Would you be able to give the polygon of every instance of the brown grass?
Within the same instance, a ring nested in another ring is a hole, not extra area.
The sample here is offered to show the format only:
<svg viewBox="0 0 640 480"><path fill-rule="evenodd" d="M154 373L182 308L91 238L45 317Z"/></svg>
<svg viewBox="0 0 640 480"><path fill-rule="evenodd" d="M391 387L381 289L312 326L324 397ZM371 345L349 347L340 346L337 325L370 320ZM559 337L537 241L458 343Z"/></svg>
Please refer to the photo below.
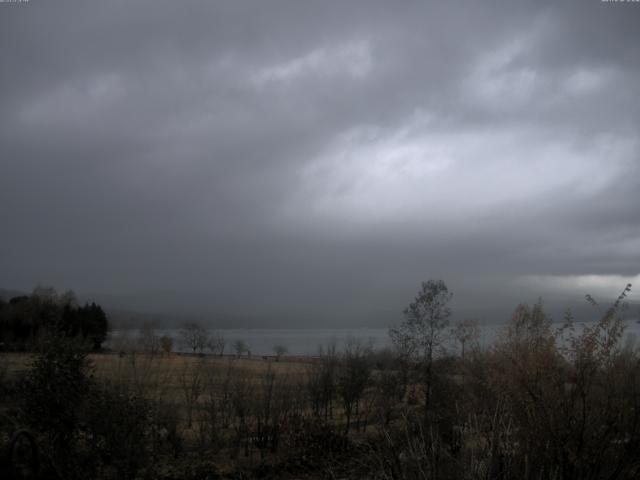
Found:
<svg viewBox="0 0 640 480"><path fill-rule="evenodd" d="M222 374L230 368L239 375L256 384L262 380L269 371L278 377L293 382L301 380L308 370L312 359L307 362L301 357L281 357L278 361L273 357L249 357L237 358L233 356L201 356L185 354L165 354L151 355L133 352L122 355L115 353L94 353L88 356L93 377L98 381L107 381L135 389L149 398L159 398L176 403L181 403L182 387L184 382L197 372L204 378L211 370ZM31 353L0 353L6 379L17 379L28 371L35 355Z"/></svg>
<svg viewBox="0 0 640 480"><path fill-rule="evenodd" d="M140 361L152 361L156 368L160 370L170 370L187 365L194 365L203 361L214 367L223 367L230 364L237 368L259 375L271 370L279 374L299 374L305 371L312 362L313 358L299 357L282 357L278 362L272 357L263 358L255 356L238 358L226 355L222 357L206 355L202 356L174 353L170 354L148 355L138 352L135 357ZM108 376L122 367L122 364L130 360L130 354L121 356L115 352L92 353L88 357L98 377ZM5 352L0 354L6 364L8 375L18 376L29 369L34 354L18 352Z"/></svg>

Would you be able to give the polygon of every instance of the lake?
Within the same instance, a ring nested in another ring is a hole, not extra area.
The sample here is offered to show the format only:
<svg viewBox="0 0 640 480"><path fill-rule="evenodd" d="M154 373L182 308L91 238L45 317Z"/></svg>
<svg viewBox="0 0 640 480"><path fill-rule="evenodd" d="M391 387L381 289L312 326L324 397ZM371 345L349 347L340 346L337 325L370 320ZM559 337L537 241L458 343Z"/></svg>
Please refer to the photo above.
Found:
<svg viewBox="0 0 640 480"><path fill-rule="evenodd" d="M391 345L387 328L355 328L351 329L220 329L216 331L223 335L226 341L225 353L233 353L233 341L242 340L247 344L252 355L274 355L274 346L281 345L286 346L289 355L317 355L320 346L326 347L335 344L338 351L342 350L348 341L355 340L370 345L377 350ZM504 325L481 325L479 343L483 346L488 346L493 343L504 328ZM174 351L183 352L190 350L181 342L180 329L159 329L155 331L158 336L167 335L174 339ZM634 320L628 320L623 343L634 342L640 337L640 324ZM135 338L137 331L133 330L115 330L110 333L106 346L112 345L124 337ZM458 348L451 340L446 347L454 350ZM578 332L582 323L576 322L576 328ZM554 328L559 328L562 323L554 323Z"/></svg>

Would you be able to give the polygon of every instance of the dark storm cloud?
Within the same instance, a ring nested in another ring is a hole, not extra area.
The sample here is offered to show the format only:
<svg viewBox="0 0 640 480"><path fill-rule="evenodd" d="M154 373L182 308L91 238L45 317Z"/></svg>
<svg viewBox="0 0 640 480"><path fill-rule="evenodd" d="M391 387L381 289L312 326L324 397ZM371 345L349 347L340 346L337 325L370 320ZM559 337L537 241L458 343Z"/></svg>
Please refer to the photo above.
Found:
<svg viewBox="0 0 640 480"><path fill-rule="evenodd" d="M144 2L31 2L0 5L0 219L0 286L25 289L40 281L105 296L130 308L201 313L231 312L268 323L308 324L318 320L389 323L411 296L420 280L436 276L448 279L462 306L477 305L487 294L504 303L553 292L614 291L640 271L639 164L640 6L633 4L590 2L403 2L392 7L386 2Z"/></svg>

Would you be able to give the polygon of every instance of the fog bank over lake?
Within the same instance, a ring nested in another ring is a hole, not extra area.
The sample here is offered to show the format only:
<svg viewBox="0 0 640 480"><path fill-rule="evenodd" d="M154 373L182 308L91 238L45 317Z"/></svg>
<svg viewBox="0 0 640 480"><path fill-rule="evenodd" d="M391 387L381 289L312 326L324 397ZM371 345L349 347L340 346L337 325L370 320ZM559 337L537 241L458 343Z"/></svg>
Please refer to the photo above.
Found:
<svg viewBox="0 0 640 480"><path fill-rule="evenodd" d="M355 341L365 345L369 345L376 349L392 347L387 328L360 328L358 329L223 329L217 330L226 340L225 354L234 354L233 343L238 340L244 341L252 355L274 355L274 346L279 345L286 347L288 355L317 355L321 347L325 350L335 344L337 351L341 351L349 341ZM483 347L490 347L505 329L505 325L481 325L478 344ZM621 343L622 347L631 344L636 345L640 334L640 323L635 319L628 319ZM113 330L107 342L107 348L115 348L122 344L121 339L135 341L138 331L134 330ZM159 329L154 332L159 336L166 335L174 338L174 352L187 352L191 350L182 342L180 329ZM445 347L450 353L458 353L460 347L453 339L449 338ZM594 323L576 322L576 333L580 332L582 327ZM562 326L562 322L554 322L552 329L557 329ZM451 338L450 327L445 330Z"/></svg>

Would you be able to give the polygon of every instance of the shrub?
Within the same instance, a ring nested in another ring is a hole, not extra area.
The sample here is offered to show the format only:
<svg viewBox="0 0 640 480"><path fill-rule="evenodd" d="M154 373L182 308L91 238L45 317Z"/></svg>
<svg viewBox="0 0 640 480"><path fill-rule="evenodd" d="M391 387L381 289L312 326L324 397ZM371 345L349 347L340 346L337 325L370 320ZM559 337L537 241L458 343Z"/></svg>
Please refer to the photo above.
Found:
<svg viewBox="0 0 640 480"><path fill-rule="evenodd" d="M88 453L93 465L97 465L96 477L107 479L123 479L134 478L140 469L148 465L151 453L152 413L151 403L126 390L110 384L104 384L91 390L83 409L83 428L87 441Z"/></svg>
<svg viewBox="0 0 640 480"><path fill-rule="evenodd" d="M92 380L88 374L90 365L86 357L86 351L74 340L55 334L43 342L42 349L35 358L32 365L21 386L21 407L23 420L34 430L44 437L44 443L53 469L64 478L73 478L76 474L72 461L74 446L77 440L77 433L80 423L81 408L92 385Z"/></svg>

